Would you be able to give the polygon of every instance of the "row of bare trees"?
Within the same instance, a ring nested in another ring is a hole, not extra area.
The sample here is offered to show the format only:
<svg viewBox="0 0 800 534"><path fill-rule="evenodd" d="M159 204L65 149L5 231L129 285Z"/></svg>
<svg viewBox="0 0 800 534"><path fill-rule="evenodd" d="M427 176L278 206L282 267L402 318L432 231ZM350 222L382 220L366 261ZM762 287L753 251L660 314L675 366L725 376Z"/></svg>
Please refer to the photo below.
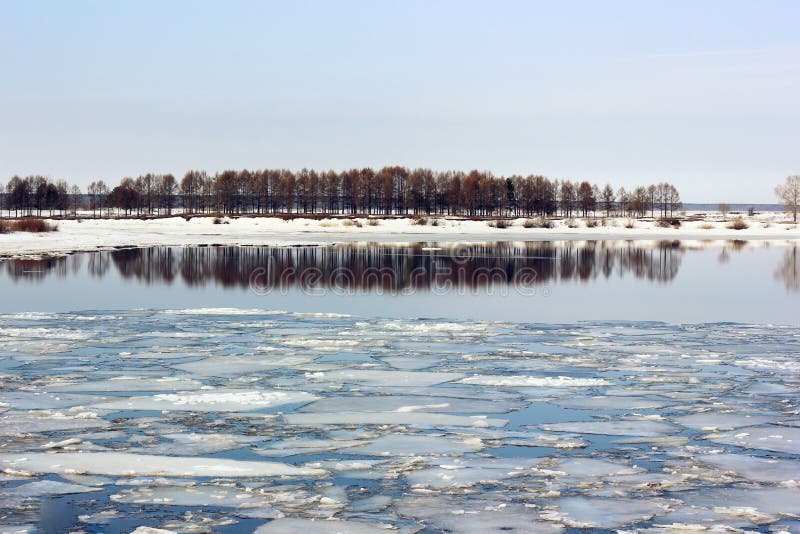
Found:
<svg viewBox="0 0 800 534"><path fill-rule="evenodd" d="M0 187L0 194L1 198L0 209L6 209L14 212L15 216L26 215L36 215L41 216L46 213L51 216L54 212L65 213L69 211L76 212L82 206L82 195L79 186L70 186L63 180L53 182L47 177L39 175L33 175L23 178L15 176L6 184L4 196L1 192L4 188Z"/></svg>
<svg viewBox="0 0 800 534"><path fill-rule="evenodd" d="M178 183L173 175L146 174L135 179L125 178L101 202L127 215L136 214L171 213L177 206L189 213L269 214L275 213L396 215L417 214L440 214L474 216L520 216L543 215L588 216L620 214L634 216L659 215L668 216L681 207L680 195L673 185L664 183L627 190L615 190L608 184L602 189L587 182L558 181L535 175L527 176L496 177L487 172L435 172L429 169L413 169L393 165L376 171L370 168L354 169L341 172L304 169L296 173L285 169L225 171L212 176L203 171L188 171Z"/></svg>
<svg viewBox="0 0 800 534"><path fill-rule="evenodd" d="M120 216L170 214L178 207L185 213L265 214L292 213L315 214L364 214L371 215L444 214L476 217L499 216L648 216L671 217L682 205L679 193L673 185L666 182L627 190L623 187L616 190L609 184L601 188L586 181L551 180L541 175L498 177L488 172L474 170L467 173L456 171L438 172L423 168L411 169L400 166L391 166L375 170L371 168L352 169L341 172L306 169L295 172L286 169L244 170L228 170L212 175L202 171L190 170L179 181L171 174L148 173L135 178L125 177L112 189L102 180L90 183L85 196L75 186L68 188L65 182L53 183L42 176L14 177L6 187L4 208L25 214L40 213L44 210L77 210L80 205L101 216L113 210ZM54 188L58 193L48 197L49 188Z"/></svg>

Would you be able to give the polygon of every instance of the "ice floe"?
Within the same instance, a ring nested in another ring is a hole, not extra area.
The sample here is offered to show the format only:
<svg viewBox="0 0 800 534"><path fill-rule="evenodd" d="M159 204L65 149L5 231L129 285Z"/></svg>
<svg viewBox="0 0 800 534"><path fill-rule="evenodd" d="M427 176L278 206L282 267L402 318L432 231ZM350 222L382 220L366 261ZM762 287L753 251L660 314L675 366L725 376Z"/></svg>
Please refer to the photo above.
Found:
<svg viewBox="0 0 800 534"><path fill-rule="evenodd" d="M256 410L294 403L303 403L312 401L318 398L313 395L305 392L293 391L235 390L228 390L208 391L193 393L159 394L147 397L132 397L116 401L98 404L98 408L109 410L169 410L192 411L239 411Z"/></svg>
<svg viewBox="0 0 800 534"><path fill-rule="evenodd" d="M220 458L162 456L135 454L120 452L93 452L89 453L30 453L20 454L0 453L0 467L6 470L21 471L33 473L80 473L116 476L141 476L214 477L301 476L320 476L326 474L325 470L297 467L286 464L272 462L240 461Z"/></svg>

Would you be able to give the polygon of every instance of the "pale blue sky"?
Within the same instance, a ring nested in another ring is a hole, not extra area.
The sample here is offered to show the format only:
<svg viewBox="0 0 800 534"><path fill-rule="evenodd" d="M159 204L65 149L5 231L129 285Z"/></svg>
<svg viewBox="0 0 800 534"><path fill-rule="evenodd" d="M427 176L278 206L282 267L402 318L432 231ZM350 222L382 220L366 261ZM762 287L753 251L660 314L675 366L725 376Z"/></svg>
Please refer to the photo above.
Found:
<svg viewBox="0 0 800 534"><path fill-rule="evenodd" d="M188 169L287 167L342 168L398 164L446 169L487 169L499 174L542 173L554 178L585 179L628 186L667 179L677 184L685 201L773 202L773 186L800 168L800 1L650 1L520 2L412 1L332 2L70 1L0 0L0 182L15 174L41 173L84 185L99 178L116 183L120 177L152 171L181 175Z"/></svg>

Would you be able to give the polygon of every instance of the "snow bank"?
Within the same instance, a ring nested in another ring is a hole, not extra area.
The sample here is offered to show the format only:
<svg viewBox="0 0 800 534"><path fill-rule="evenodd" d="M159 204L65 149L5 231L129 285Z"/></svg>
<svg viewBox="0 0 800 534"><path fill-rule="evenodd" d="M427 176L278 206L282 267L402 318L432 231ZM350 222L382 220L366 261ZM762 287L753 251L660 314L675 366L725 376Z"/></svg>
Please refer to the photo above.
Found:
<svg viewBox="0 0 800 534"><path fill-rule="evenodd" d="M16 256L58 254L120 247L218 245L286 246L300 244L326 244L346 242L471 241L515 241L581 239L748 239L795 240L800 238L798 225L787 223L782 213L767 213L745 218L749 228L741 230L728 229L729 222L712 213L703 213L695 220L684 222L680 228L662 228L653 220L636 220L633 228L626 228L629 220L621 218L599 219L597 226L589 227L584 220L576 219L570 224L563 220L555 220L553 229L523 228L524 219L514 219L509 228L501 229L490 227L488 222L443 217L437 226L413 224L412 219L381 219L376 226L368 225L365 219L360 220L362 226L344 225L345 219L284 219L260 217L225 218L225 224L214 224L212 217L194 217L187 221L182 216L149 220L127 219L94 219L58 221L59 231L42 234L20 232L0 235L0 256Z"/></svg>

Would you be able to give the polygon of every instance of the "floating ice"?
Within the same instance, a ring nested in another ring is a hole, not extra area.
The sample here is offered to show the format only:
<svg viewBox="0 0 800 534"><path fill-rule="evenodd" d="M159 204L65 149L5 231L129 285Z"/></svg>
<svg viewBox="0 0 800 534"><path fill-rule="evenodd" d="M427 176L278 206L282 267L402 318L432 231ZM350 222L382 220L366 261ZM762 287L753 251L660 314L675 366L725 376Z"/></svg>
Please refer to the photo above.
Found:
<svg viewBox="0 0 800 534"><path fill-rule="evenodd" d="M242 411L263 409L286 404L310 402L318 398L306 392L273 390L269 391L259 390L232 390L220 389L218 390L193 393L161 394L148 397L133 397L117 401L98 404L97 408L112 410L165 410L188 411Z"/></svg>
<svg viewBox="0 0 800 534"><path fill-rule="evenodd" d="M800 516L800 489L796 488L766 487L750 488L712 488L706 489L701 492L694 492L685 499L693 504L712 508L714 512L733 518L745 519L755 523L768 523L776 521L780 516L796 518Z"/></svg>
<svg viewBox="0 0 800 534"><path fill-rule="evenodd" d="M775 422L775 418L764 416L755 416L747 414L735 414L707 412L703 412L674 418L674 421L684 426L699 430L710 431L734 429L747 426L753 426L766 423Z"/></svg>
<svg viewBox="0 0 800 534"><path fill-rule="evenodd" d="M582 523L623 532L665 532L691 529L796 530L800 425L796 399L800 377L790 364L800 357L800 329L730 324L590 323L555 325L455 322L445 326L430 320L394 321L218 309L184 313L136 311L30 317L0 318L0 326L18 329L0 343L0 376L6 386L0 394L0 499L11 504L3 523L25 528L42 500L82 488L80 520L68 528L128 532L136 525L151 524L170 531L253 530L254 521L265 529L414 531L499 532L556 532ZM41 337L50 332L82 333L74 339Z"/></svg>
<svg viewBox="0 0 800 534"><path fill-rule="evenodd" d="M282 355L266 354L255 356L219 356L209 357L202 360L172 365L176 368L193 375L223 377L234 376L268 370L288 368L310 362L316 356L300 355Z"/></svg>
<svg viewBox="0 0 800 534"><path fill-rule="evenodd" d="M477 416L468 417L437 413L416 412L323 412L321 413L295 413L287 414L283 417L289 424L309 426L320 425L359 425L363 424L384 425L442 426L492 427L503 426L507 424L507 420Z"/></svg>
<svg viewBox="0 0 800 534"><path fill-rule="evenodd" d="M400 456L445 455L463 454L480 450L485 447L479 439L457 440L437 436L425 435L387 435L376 439L368 444L346 449L342 452L349 454L355 454L371 456L387 456L391 457Z"/></svg>
<svg viewBox="0 0 800 534"><path fill-rule="evenodd" d="M82 473L115 476L132 476L221 477L300 476L319 476L327 474L322 469L302 468L280 463L268 462L241 461L219 458L157 456L116 452L91 452L89 453L30 453L20 454L0 453L0 465L3 469L36 473Z"/></svg>
<svg viewBox="0 0 800 534"><path fill-rule="evenodd" d="M755 481L771 483L790 482L800 484L800 460L766 458L756 457L740 454L713 454L711 455L702 455L696 458L702 462L724 470L734 472L745 478Z"/></svg>
<svg viewBox="0 0 800 534"><path fill-rule="evenodd" d="M412 412L469 413L507 413L518 407L519 403L501 400L468 399L427 396L401 395L384 395L380 396L343 396L329 397L317 400L299 409L300 412L383 411Z"/></svg>
<svg viewBox="0 0 800 534"><path fill-rule="evenodd" d="M279 457L315 453L345 449L358 446L364 444L364 440L333 440L311 439L290 439L278 442L269 442L269 449L257 449L253 451L263 456Z"/></svg>
<svg viewBox="0 0 800 534"><path fill-rule="evenodd" d="M462 379L461 383L505 387L591 387L608 385L610 384L606 379L592 378L575 378L566 376L552 377L522 376L488 375L476 375Z"/></svg>
<svg viewBox="0 0 800 534"><path fill-rule="evenodd" d="M678 432L678 429L672 425L666 423L655 421L638 421L617 420L613 421L598 421L554 423L542 424L541 428L547 431L580 433L587 434L615 435L636 436L648 436L655 437Z"/></svg>
<svg viewBox="0 0 800 534"><path fill-rule="evenodd" d="M255 534L374 534L386 534L392 531L380 526L356 521L334 520L323 520L292 518L285 518L274 520L261 526L254 531Z"/></svg>
<svg viewBox="0 0 800 534"><path fill-rule="evenodd" d="M670 511L668 505L663 502L639 499L615 498L603 498L574 496L556 499L556 510L547 511L541 514L543 518L564 523L568 526L578 528L603 528L610 529L622 527L640 521L647 520Z"/></svg>
<svg viewBox="0 0 800 534"><path fill-rule="evenodd" d="M440 372L421 372L399 371L365 370L355 369L357 370L339 370L322 373L316 373L313 378L324 381L363 384L381 386L429 386L457 380L463 377L463 374Z"/></svg>
<svg viewBox="0 0 800 534"><path fill-rule="evenodd" d="M796 427L770 425L772 426L738 428L737 430L707 435L705 439L715 442L753 449L760 449L795 454L800 454L800 428Z"/></svg>
<svg viewBox="0 0 800 534"><path fill-rule="evenodd" d="M49 480L40 480L27 483L13 488L13 492L7 496L0 495L0 507L8 507L20 505L22 501L28 498L51 495L61 495L83 493L102 491L102 488L67 483Z"/></svg>
<svg viewBox="0 0 800 534"><path fill-rule="evenodd" d="M33 433L96 428L109 426L109 422L98 417L96 413L88 411L71 412L53 412L7 413L0 416L0 435L17 435Z"/></svg>
<svg viewBox="0 0 800 534"><path fill-rule="evenodd" d="M406 473L406 477L410 485L416 487L433 488L460 487L489 483L497 483L509 479L534 473L533 469L545 460L537 458L538 459L475 459L467 461L455 459L451 462L434 467Z"/></svg>
<svg viewBox="0 0 800 534"><path fill-rule="evenodd" d="M576 397L552 401L555 405L567 408L594 410L635 410L658 409L673 404L670 402L637 397L621 397L599 396L592 396L590 397Z"/></svg>
<svg viewBox="0 0 800 534"><path fill-rule="evenodd" d="M167 486L132 488L110 496L111 502L134 504L145 504L179 506L216 506L237 508L242 507L269 506L269 500L255 492L242 490L235 487L212 485L203 485L201 486Z"/></svg>
<svg viewBox="0 0 800 534"><path fill-rule="evenodd" d="M415 496L402 499L397 505L400 514L412 518L421 518L430 526L438 530L468 534L498 533L502 532L521 533L554 534L564 531L562 526L540 520L537 510L533 507L516 504L439 496L431 496L421 497Z"/></svg>
<svg viewBox="0 0 800 534"><path fill-rule="evenodd" d="M166 376L162 377L132 376L118 376L110 379L71 383L54 383L48 387L51 391L70 392L125 392L148 391L171 391L199 389L203 384L195 380L179 377Z"/></svg>
<svg viewBox="0 0 800 534"><path fill-rule="evenodd" d="M563 473L567 476L573 478L589 478L628 475L638 474L645 471L644 469L632 466L595 458L573 458L567 459L559 460L553 468L556 471Z"/></svg>

